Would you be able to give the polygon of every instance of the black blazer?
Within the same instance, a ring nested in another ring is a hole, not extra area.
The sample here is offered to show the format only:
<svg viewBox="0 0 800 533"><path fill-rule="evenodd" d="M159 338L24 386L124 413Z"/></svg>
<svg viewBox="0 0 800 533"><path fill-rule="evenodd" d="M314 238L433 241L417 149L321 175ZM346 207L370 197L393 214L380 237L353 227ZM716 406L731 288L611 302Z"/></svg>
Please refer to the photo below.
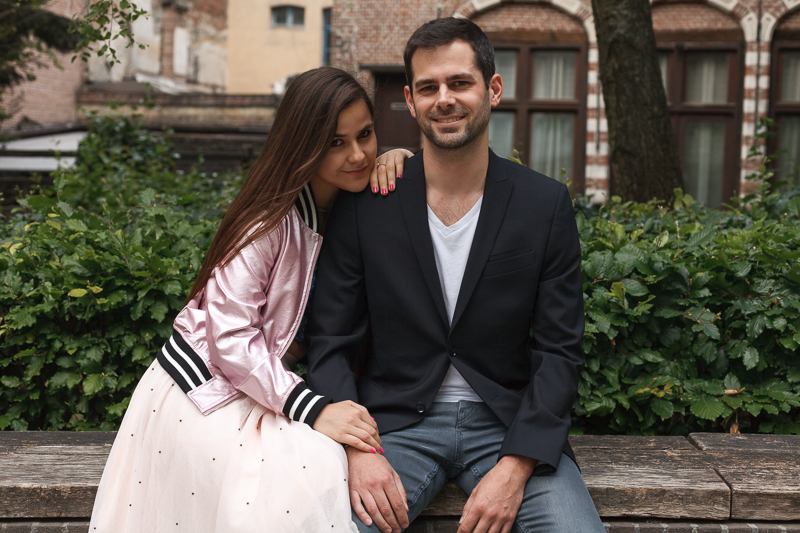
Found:
<svg viewBox="0 0 800 533"><path fill-rule="evenodd" d="M482 206L451 326L448 322L429 230L422 152L406 161L404 177L397 182L397 191L383 198L368 191L356 194L341 192L329 221L318 265L307 333L310 342L308 382L312 390L340 401L348 399L366 406L384 434L419 421L432 404L451 362L508 429L500 455L515 454L530 457L557 468L562 450L574 458L567 441L571 411L584 361L581 345L584 323L579 237L570 197L565 185L491 153ZM372 331L371 352L356 378L352 367L369 322Z"/></svg>

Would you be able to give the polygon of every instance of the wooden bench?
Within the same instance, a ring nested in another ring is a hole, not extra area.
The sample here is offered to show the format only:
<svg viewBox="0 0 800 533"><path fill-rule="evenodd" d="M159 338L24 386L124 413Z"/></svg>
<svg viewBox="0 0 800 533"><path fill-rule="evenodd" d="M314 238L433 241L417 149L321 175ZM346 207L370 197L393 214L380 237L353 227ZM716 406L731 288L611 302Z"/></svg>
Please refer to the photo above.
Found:
<svg viewBox="0 0 800 533"><path fill-rule="evenodd" d="M610 533L800 532L800 436L697 434L688 437L573 436L571 440L588 487L600 515ZM85 533L98 483L115 434L111 432L0 432L0 533ZM407 531L411 533L453 533L467 496L456 486L449 484Z"/></svg>

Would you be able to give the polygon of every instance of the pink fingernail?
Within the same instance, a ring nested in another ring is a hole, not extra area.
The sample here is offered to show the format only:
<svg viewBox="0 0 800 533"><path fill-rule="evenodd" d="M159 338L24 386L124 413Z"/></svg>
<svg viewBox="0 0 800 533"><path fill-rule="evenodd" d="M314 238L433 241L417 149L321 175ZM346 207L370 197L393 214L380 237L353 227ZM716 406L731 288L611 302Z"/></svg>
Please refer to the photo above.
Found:
<svg viewBox="0 0 800 533"><path fill-rule="evenodd" d="M380 451L382 453L384 453L384 450L381 446Z"/></svg>
<svg viewBox="0 0 800 533"><path fill-rule="evenodd" d="M370 448L371 452L373 453L377 453L375 449L376 448Z"/></svg>
<svg viewBox="0 0 800 533"><path fill-rule="evenodd" d="M381 192L383 195L387 194L387 190L386 189L382 189Z"/></svg>
<svg viewBox="0 0 800 533"><path fill-rule="evenodd" d="M370 416L372 417L370 418L374 420L374 417Z"/></svg>
<svg viewBox="0 0 800 533"><path fill-rule="evenodd" d="M377 193L378 191L378 187L373 187L372 190L373 193Z"/></svg>
<svg viewBox="0 0 800 533"><path fill-rule="evenodd" d="M394 189L394 184L390 184L389 186L389 190L393 191Z"/></svg>
<svg viewBox="0 0 800 533"><path fill-rule="evenodd" d="M402 175L398 175L397 178L402 178Z"/></svg>

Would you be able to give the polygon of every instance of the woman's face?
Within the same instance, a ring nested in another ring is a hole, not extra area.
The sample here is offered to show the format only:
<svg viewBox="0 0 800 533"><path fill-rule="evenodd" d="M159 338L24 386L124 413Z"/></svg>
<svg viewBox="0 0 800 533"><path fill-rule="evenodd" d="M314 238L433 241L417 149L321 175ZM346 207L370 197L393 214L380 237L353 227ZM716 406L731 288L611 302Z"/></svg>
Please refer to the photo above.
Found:
<svg viewBox="0 0 800 533"><path fill-rule="evenodd" d="M321 200L317 191L335 193L334 188L355 192L363 190L368 184L371 170L375 163L377 146L372 117L364 100L358 100L347 107L340 113L334 138L323 161L311 179L311 184L317 200Z"/></svg>

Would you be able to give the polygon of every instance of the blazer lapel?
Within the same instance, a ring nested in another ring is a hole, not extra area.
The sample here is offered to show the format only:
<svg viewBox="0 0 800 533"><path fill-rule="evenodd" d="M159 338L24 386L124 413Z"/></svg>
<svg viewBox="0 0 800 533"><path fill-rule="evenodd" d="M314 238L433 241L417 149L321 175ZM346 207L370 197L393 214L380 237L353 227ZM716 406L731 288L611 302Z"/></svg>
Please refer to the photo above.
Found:
<svg viewBox="0 0 800 533"><path fill-rule="evenodd" d="M507 177L500 158L490 151L490 158L481 210L455 308L451 327L451 331L455 327L469 300L477 284L494 244L499 230L505 216L506 208L513 189L513 183Z"/></svg>
<svg viewBox="0 0 800 533"><path fill-rule="evenodd" d="M412 244L425 280L436 307L445 325L449 326L441 285L438 274L428 220L426 193L422 154L421 150L415 157L406 160L402 186L397 188L395 194L399 195L402 211Z"/></svg>

